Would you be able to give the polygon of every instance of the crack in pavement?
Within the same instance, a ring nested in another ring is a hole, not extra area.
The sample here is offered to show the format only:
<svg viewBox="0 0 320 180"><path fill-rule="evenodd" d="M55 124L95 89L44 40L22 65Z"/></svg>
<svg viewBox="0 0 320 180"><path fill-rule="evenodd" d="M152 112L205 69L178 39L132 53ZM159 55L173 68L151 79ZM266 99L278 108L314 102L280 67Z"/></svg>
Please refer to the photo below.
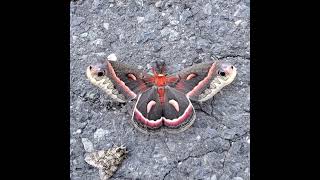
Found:
<svg viewBox="0 0 320 180"><path fill-rule="evenodd" d="M248 56L239 55L233 54L228 54L224 55L221 56L221 54L218 59L232 58L236 58L239 57L243 59L250 60L250 57Z"/></svg>
<svg viewBox="0 0 320 180"><path fill-rule="evenodd" d="M225 152L222 164L222 170L224 175L225 169L225 165L226 159L230 149L231 149L232 145L232 141L231 143L228 139L229 145L229 149Z"/></svg>
<svg viewBox="0 0 320 180"><path fill-rule="evenodd" d="M160 139L163 143L165 146L165 147L167 150L169 154L170 155L171 155L171 151L168 146L166 140L165 141L164 137L161 137Z"/></svg>
<svg viewBox="0 0 320 180"><path fill-rule="evenodd" d="M228 126L227 125L223 123L223 121L216 116L214 112L215 111L216 113L220 113L221 117L222 116L224 115L219 111L215 110L214 105L214 96L213 98L210 102L210 104L206 104L204 106L203 103L197 103L199 104L199 108L196 108L194 109L204 113L206 115L210 117L213 117L216 121L217 122L221 125L222 125L228 128ZM210 113L205 110L204 109L205 106L210 106L211 111ZM224 139L223 137L222 139Z"/></svg>
<svg viewBox="0 0 320 180"><path fill-rule="evenodd" d="M230 149L231 149L232 145L232 143L236 142L246 136L250 133L250 131L246 131L245 133L239 136L235 137L231 139L226 139L222 137L218 136L221 138L228 141L230 146L229 145L229 149L227 150L223 159L223 164L222 162L223 168L222 166L223 171L223 175L225 171L224 166L225 168L225 162Z"/></svg>
<svg viewBox="0 0 320 180"><path fill-rule="evenodd" d="M209 113L203 109L206 105L207 107L207 104L201 103L202 102L198 103L199 107L200 108L195 110L199 110L209 116L213 116L213 110L214 104L213 106L215 99L215 97L212 97L212 99L210 101L211 112Z"/></svg>
<svg viewBox="0 0 320 180"><path fill-rule="evenodd" d="M202 154L194 155L188 155L187 157L180 160L178 160L174 162L174 166L167 172L165 174L163 178L161 179L163 180L175 169L177 169L178 165L179 165L191 158L200 158L210 153L213 153L214 152L219 154L228 153L231 148L231 146L232 146L230 141L228 141L229 143L229 148L227 150L223 150L223 151L219 153L215 150L210 150ZM226 156L226 154L223 160L223 167L224 169L224 164ZM209 139L210 138L207 138L203 140Z"/></svg>
<svg viewBox="0 0 320 180"><path fill-rule="evenodd" d="M236 142L240 140L244 137L248 135L250 132L251 131L246 131L241 135L236 136L238 134L235 134L235 135L236 137L229 139L224 138L220 136L219 137L230 142Z"/></svg>
<svg viewBox="0 0 320 180"><path fill-rule="evenodd" d="M176 168L178 166L176 165L168 171L164 176L162 179L163 180L167 177L166 176L170 174L172 170Z"/></svg>
<svg viewBox="0 0 320 180"><path fill-rule="evenodd" d="M237 142L235 141L239 140L247 135L248 135L249 131L246 131L245 133L237 137L230 139L226 139L222 137L219 138L221 138L228 141L229 144L229 148L226 150L224 150L220 153L217 154L223 154L224 152L224 156L222 164L223 174L225 171L225 164L227 156L232 146L232 142ZM177 168L178 165L186 161L191 158L200 158L208 154L213 152L218 153L214 150L210 150L203 154L194 155L190 155L183 159L179 160L176 162L174 162L175 165L167 172L165 174L163 178L162 179L164 180L173 170ZM205 140L208 139L207 137Z"/></svg>

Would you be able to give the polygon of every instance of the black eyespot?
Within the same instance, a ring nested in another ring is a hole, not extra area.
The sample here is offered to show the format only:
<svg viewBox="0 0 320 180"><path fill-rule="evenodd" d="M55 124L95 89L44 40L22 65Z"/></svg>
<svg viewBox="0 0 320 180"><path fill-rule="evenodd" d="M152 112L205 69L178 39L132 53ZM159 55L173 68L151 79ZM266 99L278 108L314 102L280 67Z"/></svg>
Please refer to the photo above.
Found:
<svg viewBox="0 0 320 180"><path fill-rule="evenodd" d="M97 75L100 77L104 75L104 71L99 71Z"/></svg>
<svg viewBox="0 0 320 180"><path fill-rule="evenodd" d="M221 71L219 71L218 74L222 76L225 76L225 72Z"/></svg>
<svg viewBox="0 0 320 180"><path fill-rule="evenodd" d="M89 66L90 71L92 68L92 66Z"/></svg>
<svg viewBox="0 0 320 180"><path fill-rule="evenodd" d="M233 66L231 66L231 69L233 69Z"/></svg>

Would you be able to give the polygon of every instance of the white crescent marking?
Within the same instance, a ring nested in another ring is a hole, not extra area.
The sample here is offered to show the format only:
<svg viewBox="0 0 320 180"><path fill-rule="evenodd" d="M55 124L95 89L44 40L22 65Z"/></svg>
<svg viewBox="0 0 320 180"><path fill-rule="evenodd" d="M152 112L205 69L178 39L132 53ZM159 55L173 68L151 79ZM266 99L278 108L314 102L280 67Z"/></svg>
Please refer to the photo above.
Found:
<svg viewBox="0 0 320 180"><path fill-rule="evenodd" d="M196 76L193 72L192 74L188 75L186 79L187 80L189 80Z"/></svg>
<svg viewBox="0 0 320 180"><path fill-rule="evenodd" d="M134 80L137 80L135 76L132 74L128 74L128 77Z"/></svg>
<svg viewBox="0 0 320 180"><path fill-rule="evenodd" d="M169 104L170 104L174 107L177 112L179 112L179 106L178 102L172 99L170 101L169 99Z"/></svg>
<svg viewBox="0 0 320 180"><path fill-rule="evenodd" d="M151 109L156 103L155 101L151 100L147 105L147 113L149 113Z"/></svg>

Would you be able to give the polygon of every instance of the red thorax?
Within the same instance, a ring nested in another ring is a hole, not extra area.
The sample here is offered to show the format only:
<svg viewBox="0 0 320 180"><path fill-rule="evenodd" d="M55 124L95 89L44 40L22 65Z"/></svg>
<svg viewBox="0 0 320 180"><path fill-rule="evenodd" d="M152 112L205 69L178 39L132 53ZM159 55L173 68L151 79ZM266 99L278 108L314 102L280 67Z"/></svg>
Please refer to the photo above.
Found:
<svg viewBox="0 0 320 180"><path fill-rule="evenodd" d="M155 86L157 86L157 92L159 96L160 102L162 104L164 103L165 93L164 85L165 87L167 84L168 83L173 82L177 79L174 77L167 76L164 74L160 74L162 73L158 74L153 68L153 75L154 73L153 79L152 77Z"/></svg>

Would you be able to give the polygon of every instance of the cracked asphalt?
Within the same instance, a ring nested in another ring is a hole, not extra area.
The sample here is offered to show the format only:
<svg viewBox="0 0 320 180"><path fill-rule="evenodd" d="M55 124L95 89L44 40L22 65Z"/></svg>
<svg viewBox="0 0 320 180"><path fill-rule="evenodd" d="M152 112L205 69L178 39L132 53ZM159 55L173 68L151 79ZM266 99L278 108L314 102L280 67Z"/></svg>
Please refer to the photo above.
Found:
<svg viewBox="0 0 320 180"><path fill-rule="evenodd" d="M242 180L250 179L250 84L250 1L246 0L186 0L182 1L158 0L79 0L70 2L70 101L70 179L75 180L85 179L99 180L98 170L84 162L84 153L109 148L115 145L125 144L130 153L111 179L177 179ZM238 75L232 84L226 87L211 100L202 104L195 104L197 118L194 124L187 130L178 134L166 134L148 135L141 133L129 124L132 109L134 102L123 104L114 102L99 89L90 84L85 75L85 70L88 65L105 59L110 53L115 53L119 61L134 65L142 69L147 69L155 60L164 60L173 71L177 71L196 63L210 61L210 57L214 56L223 61L234 64L238 70Z"/></svg>

